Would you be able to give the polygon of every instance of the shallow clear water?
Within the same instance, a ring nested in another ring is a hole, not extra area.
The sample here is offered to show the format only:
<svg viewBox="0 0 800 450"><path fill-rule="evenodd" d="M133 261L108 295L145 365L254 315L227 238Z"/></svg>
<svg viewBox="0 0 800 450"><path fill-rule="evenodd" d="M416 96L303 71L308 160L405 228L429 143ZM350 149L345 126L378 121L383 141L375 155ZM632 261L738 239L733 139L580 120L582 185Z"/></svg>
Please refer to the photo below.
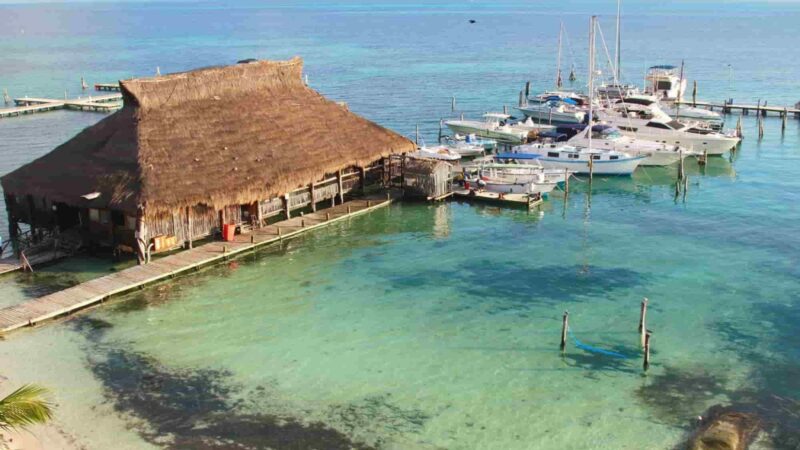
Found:
<svg viewBox="0 0 800 450"><path fill-rule="evenodd" d="M692 419L712 405L735 403L778 421L785 440L799 435L790 413L772 416L800 393L798 326L800 187L796 172L800 155L800 129L793 119L782 136L778 119L767 119L765 140L758 142L753 118L745 119L746 140L734 157L712 159L704 169L689 165L690 185L687 197L674 199L675 168L641 170L631 179L595 179L591 186L576 181L568 198L554 194L539 210L528 212L462 204L401 204L310 234L225 265L138 292L58 324L14 334L0 344L0 372L14 382L38 381L54 388L59 404L59 421L91 448L236 448L237 443L254 447L344 448L364 446L387 448L671 448L683 439ZM163 72L251 57L305 56L312 85L361 113L408 135L418 121L429 138L435 136L438 118L448 114L451 94L469 114L510 104L527 78L542 86L551 76L559 18L566 20L577 55L584 39L589 4L577 2L540 10L528 3L403 5L395 4L331 6L307 3L220 9L210 4L2 6L12 17L42 17L49 26L27 24L24 35L6 26L0 48L17 56L0 66L0 81L13 90L58 94L66 84L76 85L83 70L90 82L150 73L159 64ZM700 79L701 98L767 99L774 104L800 100L794 79L799 63L786 55L791 27L800 18L795 4L729 3L722 10L709 4L679 3L656 10L632 1L625 25L625 63L634 79L644 64L687 59L690 77ZM99 116L62 112L0 122L2 166L6 171L44 152ZM641 297L650 298L648 327L653 330L653 367L643 377L636 328ZM584 352L570 343L564 356L558 350L561 314L569 309L572 330L582 342L630 356L625 360ZM21 276L0 279L2 305L33 296L32 281ZM85 278L109 270L100 263L82 261L52 267L54 285L70 270ZM729 83L728 63L735 65L735 83ZM476 28L464 23L475 16Z"/></svg>

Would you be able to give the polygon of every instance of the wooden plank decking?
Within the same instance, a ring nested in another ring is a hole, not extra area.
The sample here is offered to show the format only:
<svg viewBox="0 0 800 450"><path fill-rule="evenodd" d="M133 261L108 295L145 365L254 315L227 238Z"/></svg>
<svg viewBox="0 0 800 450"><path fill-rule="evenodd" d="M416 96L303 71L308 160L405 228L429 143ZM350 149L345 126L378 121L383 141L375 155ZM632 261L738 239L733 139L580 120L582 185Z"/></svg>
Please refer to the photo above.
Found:
<svg viewBox="0 0 800 450"><path fill-rule="evenodd" d="M55 252L49 251L42 252L37 254L28 256L28 261L31 265L33 267L55 261L69 255L61 250ZM18 271L23 269L22 265L19 259L15 257L10 257L6 258L0 259L0 275L6 274L12 272Z"/></svg>
<svg viewBox="0 0 800 450"><path fill-rule="evenodd" d="M10 331L68 314L103 301L112 296L124 293L151 283L163 280L215 262L222 261L255 248L295 236L301 233L391 204L392 198L372 198L349 201L331 208L287 220L256 230L249 234L237 235L233 242L216 241L155 260L149 264L133 267L89 281L67 289L17 305L0 309L0 333L6 333Z"/></svg>

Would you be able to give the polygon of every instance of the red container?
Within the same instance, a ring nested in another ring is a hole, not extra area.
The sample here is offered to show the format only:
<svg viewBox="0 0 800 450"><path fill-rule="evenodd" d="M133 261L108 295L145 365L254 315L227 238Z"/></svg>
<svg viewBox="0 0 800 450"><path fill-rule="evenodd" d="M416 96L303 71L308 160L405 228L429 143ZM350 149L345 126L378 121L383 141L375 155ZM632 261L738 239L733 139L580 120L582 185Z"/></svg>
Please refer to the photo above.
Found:
<svg viewBox="0 0 800 450"><path fill-rule="evenodd" d="M233 241L234 239L235 234L236 226L232 224L223 224L222 235L222 239L225 241Z"/></svg>

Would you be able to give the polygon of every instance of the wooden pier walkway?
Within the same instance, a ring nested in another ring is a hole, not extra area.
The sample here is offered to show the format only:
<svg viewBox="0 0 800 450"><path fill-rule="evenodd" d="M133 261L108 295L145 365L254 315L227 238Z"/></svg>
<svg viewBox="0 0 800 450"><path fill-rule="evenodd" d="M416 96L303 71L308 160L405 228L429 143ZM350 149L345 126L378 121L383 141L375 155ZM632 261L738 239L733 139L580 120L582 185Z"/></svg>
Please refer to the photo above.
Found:
<svg viewBox="0 0 800 450"><path fill-rule="evenodd" d="M769 113L774 113L781 117L785 114L793 114L795 118L800 119L800 109L794 107L778 106L772 106L753 104L739 104L723 102L719 103L704 101L699 101L693 102L689 100L675 102L684 105L713 110L717 109L724 113L731 113L734 111L739 111L747 116L751 111L755 114L760 114L765 117Z"/></svg>
<svg viewBox="0 0 800 450"><path fill-rule="evenodd" d="M121 92L121 89L119 83L98 83L94 85L95 90L100 91L112 91Z"/></svg>
<svg viewBox="0 0 800 450"><path fill-rule="evenodd" d="M389 205L395 199L385 197L352 200L333 207L290 219L237 236L233 242L216 241L154 260L148 264L133 267L89 281L67 289L17 305L0 309L0 334L59 317L102 302L112 296L122 294L151 283L167 279L216 262L223 261L256 248L298 235L305 232Z"/></svg>
<svg viewBox="0 0 800 450"><path fill-rule="evenodd" d="M34 268L40 265L47 264L69 256L69 253L59 250L53 251L43 251L27 257L28 263ZM17 257L0 258L0 276L17 271L23 270L23 265Z"/></svg>
<svg viewBox="0 0 800 450"><path fill-rule="evenodd" d="M101 112L105 113L112 112L118 109L122 106L122 94L106 94L108 95L91 96L84 98L63 100L31 97L17 98L13 100L17 107L0 109L0 118L5 118L64 109Z"/></svg>
<svg viewBox="0 0 800 450"><path fill-rule="evenodd" d="M542 196L537 194L502 194L494 192L475 190L462 189L453 191L453 195L458 198L472 201L476 201L486 203L492 203L506 206L517 207L531 208L543 202Z"/></svg>

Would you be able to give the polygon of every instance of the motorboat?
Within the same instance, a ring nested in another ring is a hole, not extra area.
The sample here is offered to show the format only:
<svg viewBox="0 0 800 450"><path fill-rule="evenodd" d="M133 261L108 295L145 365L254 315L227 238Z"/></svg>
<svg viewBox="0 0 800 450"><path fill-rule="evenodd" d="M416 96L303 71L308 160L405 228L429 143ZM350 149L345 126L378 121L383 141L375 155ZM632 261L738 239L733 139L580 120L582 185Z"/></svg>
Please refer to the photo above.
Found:
<svg viewBox="0 0 800 450"><path fill-rule="evenodd" d="M579 107L577 101L569 97L563 97L556 95L548 95L548 96L530 99L524 104L516 108L526 117L541 122L550 124L555 123L561 123L568 124L585 122L587 112Z"/></svg>
<svg viewBox="0 0 800 450"><path fill-rule="evenodd" d="M710 122L721 127L722 115L717 112L707 110L673 102L665 104L653 96L649 95L634 95L615 101L616 106L625 103L625 106L637 105L652 108L659 108L664 114L677 119L683 118L707 122Z"/></svg>
<svg viewBox="0 0 800 450"><path fill-rule="evenodd" d="M480 138L473 134L464 135L460 134L456 134L450 139L456 143L461 142L465 142L470 144L482 146L484 150L488 151L492 151L496 149L498 144L497 140L491 139Z"/></svg>
<svg viewBox="0 0 800 450"><path fill-rule="evenodd" d="M485 155L486 151L484 146L476 143L472 143L465 141L453 141L447 145L448 148L457 153L463 157L476 157Z"/></svg>
<svg viewBox="0 0 800 450"><path fill-rule="evenodd" d="M645 93L657 97L658 99L671 100L682 100L683 93L686 91L687 80L681 75L681 68L673 65L657 65L648 68L645 77Z"/></svg>
<svg viewBox="0 0 800 450"><path fill-rule="evenodd" d="M483 116L484 121L478 120L448 120L443 123L455 134L474 135L482 138L493 139L512 144L520 144L528 141L529 130L512 127L506 123L511 117L505 114L493 113L488 113Z"/></svg>
<svg viewBox="0 0 800 450"><path fill-rule="evenodd" d="M647 107L643 111L624 106L598 111L598 116L604 123L615 126L623 134L633 138L658 142L670 146L675 145L699 154L716 155L722 155L738 144L741 140L732 133L722 133L705 126L694 124L685 124L670 117L658 109Z"/></svg>
<svg viewBox="0 0 800 450"><path fill-rule="evenodd" d="M567 174L563 171L558 173L547 173L546 169L540 167L511 164L490 164L479 167L475 170L465 170L465 180L469 183L473 183L479 187L494 192L520 194L546 194L550 192L562 182Z"/></svg>
<svg viewBox="0 0 800 450"><path fill-rule="evenodd" d="M417 151L409 153L408 156L417 158L434 159L448 161L457 161L461 159L462 155L457 152L451 147L443 145L431 147L424 146L419 147Z"/></svg>

